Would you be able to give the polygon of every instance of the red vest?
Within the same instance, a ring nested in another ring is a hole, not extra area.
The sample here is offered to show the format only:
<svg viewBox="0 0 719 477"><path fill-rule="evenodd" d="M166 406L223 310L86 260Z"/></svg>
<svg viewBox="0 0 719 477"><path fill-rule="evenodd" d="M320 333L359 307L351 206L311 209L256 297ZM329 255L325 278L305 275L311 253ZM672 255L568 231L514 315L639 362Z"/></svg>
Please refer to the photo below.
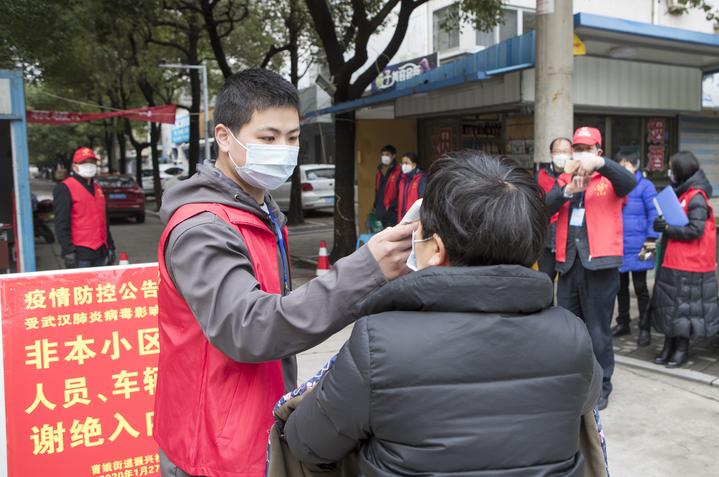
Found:
<svg viewBox="0 0 719 477"><path fill-rule="evenodd" d="M703 235L698 240L684 241L669 239L667 242L662 266L666 268L691 272L714 272L716 267L716 224L713 210L704 191L699 189L690 189L679 198L686 214L691 201L697 194L701 194L707 203L709 211L708 217L705 223Z"/></svg>
<svg viewBox="0 0 719 477"><path fill-rule="evenodd" d="M406 213L416 201L420 198L419 193L419 188L421 181L424 177L424 173L418 171L414 176L410 182L408 183L406 174L402 174L400 178L399 185L398 210L398 224Z"/></svg>
<svg viewBox="0 0 719 477"><path fill-rule="evenodd" d="M389 209L398 196L398 184L401 174L401 169L399 166L395 165L389 175L385 184L383 205L385 209ZM376 174L376 183L375 192L378 192L380 188L382 176L382 172L378 170Z"/></svg>
<svg viewBox="0 0 719 477"><path fill-rule="evenodd" d="M71 217L71 239L73 245L80 246L95 250L107 244L107 231L106 202L101 187L94 183L94 195L89 192L78 180L71 176L63 181L70 192L72 202Z"/></svg>
<svg viewBox="0 0 719 477"><path fill-rule="evenodd" d="M625 199L617 196L609 179L595 172L591 177L589 185L584 193L585 221L586 222L590 253L590 259L595 258L615 256L623 256L623 238L622 209ZM566 261L566 254L570 213L570 205L567 201L560 209L557 224L556 251L556 261L562 263ZM558 179L560 187L564 187L573 177L569 174L562 174Z"/></svg>
<svg viewBox="0 0 719 477"><path fill-rule="evenodd" d="M277 242L274 234L259 218L248 212L218 204L188 204L177 210L166 227L160 240L158 258L160 274L159 309L160 357L155 406L154 437L160 447L174 464L190 474L214 477L264 477L269 430L273 422L273 406L284 393L281 360L261 363L238 363L229 358L209 342L190 308L172 282L165 264L165 244L171 232L178 224L202 212L211 212L232 226L241 235L249 253L255 276L264 292L276 294L281 292L280 274L277 263Z"/></svg>
<svg viewBox="0 0 719 477"><path fill-rule="evenodd" d="M545 168L540 168L537 177L538 184L547 195L554 186L555 182L556 182L555 178L550 175ZM559 211L550 218L550 223L556 223L559 216Z"/></svg>

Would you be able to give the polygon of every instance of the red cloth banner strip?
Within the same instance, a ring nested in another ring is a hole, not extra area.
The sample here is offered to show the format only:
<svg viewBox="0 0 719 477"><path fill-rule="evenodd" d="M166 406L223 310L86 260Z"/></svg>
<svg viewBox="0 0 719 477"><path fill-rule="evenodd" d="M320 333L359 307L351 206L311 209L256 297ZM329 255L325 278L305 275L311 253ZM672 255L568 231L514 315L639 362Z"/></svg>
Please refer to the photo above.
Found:
<svg viewBox="0 0 719 477"><path fill-rule="evenodd" d="M26 113L26 119L28 123L41 124L58 125L100 120L115 117L123 117L136 121L174 124L177 106L172 104L167 105L137 108L125 110L96 113L70 112L29 110Z"/></svg>

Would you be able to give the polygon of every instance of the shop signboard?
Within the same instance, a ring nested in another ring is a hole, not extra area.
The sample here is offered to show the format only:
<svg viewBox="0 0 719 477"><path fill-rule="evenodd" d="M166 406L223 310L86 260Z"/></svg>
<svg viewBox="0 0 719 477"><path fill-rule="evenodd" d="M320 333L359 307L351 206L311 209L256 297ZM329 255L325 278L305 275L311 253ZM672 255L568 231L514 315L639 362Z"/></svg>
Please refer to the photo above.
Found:
<svg viewBox="0 0 719 477"><path fill-rule="evenodd" d="M388 65L377 77L371 84L371 94L382 93L394 90L397 84L412 78L418 75L436 68L438 64L438 53L434 53L391 65Z"/></svg>
<svg viewBox="0 0 719 477"><path fill-rule="evenodd" d="M452 128L434 128L431 134L431 142L435 158L437 158L452 151L453 149L453 141L452 136L453 132Z"/></svg>
<svg viewBox="0 0 719 477"><path fill-rule="evenodd" d="M662 118L651 118L646 121L647 141L648 146L647 151L647 171L660 172L665 170L665 160L667 148L666 144L667 130L667 126L666 119Z"/></svg>
<svg viewBox="0 0 719 477"><path fill-rule="evenodd" d="M12 275L0 279L0 309L2 320L2 350L7 456L6 468L0 469L0 474L18 477L46 475L82 477L159 476L159 458L153 436L153 411L159 349L157 317L158 269L156 265L147 265Z"/></svg>

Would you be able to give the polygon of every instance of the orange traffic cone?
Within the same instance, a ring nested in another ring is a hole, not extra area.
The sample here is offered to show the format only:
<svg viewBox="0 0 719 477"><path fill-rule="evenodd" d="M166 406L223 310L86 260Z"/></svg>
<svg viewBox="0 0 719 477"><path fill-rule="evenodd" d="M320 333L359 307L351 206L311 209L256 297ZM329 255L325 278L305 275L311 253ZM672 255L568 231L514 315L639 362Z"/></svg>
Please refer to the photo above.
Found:
<svg viewBox="0 0 719 477"><path fill-rule="evenodd" d="M326 242L324 240L320 242L318 262L317 263L316 276L319 276L329 272L330 268L329 259Z"/></svg>
<svg viewBox="0 0 719 477"><path fill-rule="evenodd" d="M119 259L119 265L129 265L129 258L127 253L125 252L120 252Z"/></svg>

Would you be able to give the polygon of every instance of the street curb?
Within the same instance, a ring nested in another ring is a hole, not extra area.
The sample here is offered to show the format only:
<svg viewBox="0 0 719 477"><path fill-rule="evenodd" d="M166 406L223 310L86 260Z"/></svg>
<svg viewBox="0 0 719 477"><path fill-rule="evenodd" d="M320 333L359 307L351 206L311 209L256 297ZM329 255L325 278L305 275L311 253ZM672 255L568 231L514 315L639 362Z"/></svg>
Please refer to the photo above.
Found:
<svg viewBox="0 0 719 477"><path fill-rule="evenodd" d="M648 371L655 373L674 377L712 386L719 386L719 378L712 375L696 371L684 369L670 369L641 360L619 355L615 355L615 362L625 366Z"/></svg>
<svg viewBox="0 0 719 477"><path fill-rule="evenodd" d="M156 211L151 210L146 208L145 211L146 214L151 215L156 217L160 217L160 213Z"/></svg>

